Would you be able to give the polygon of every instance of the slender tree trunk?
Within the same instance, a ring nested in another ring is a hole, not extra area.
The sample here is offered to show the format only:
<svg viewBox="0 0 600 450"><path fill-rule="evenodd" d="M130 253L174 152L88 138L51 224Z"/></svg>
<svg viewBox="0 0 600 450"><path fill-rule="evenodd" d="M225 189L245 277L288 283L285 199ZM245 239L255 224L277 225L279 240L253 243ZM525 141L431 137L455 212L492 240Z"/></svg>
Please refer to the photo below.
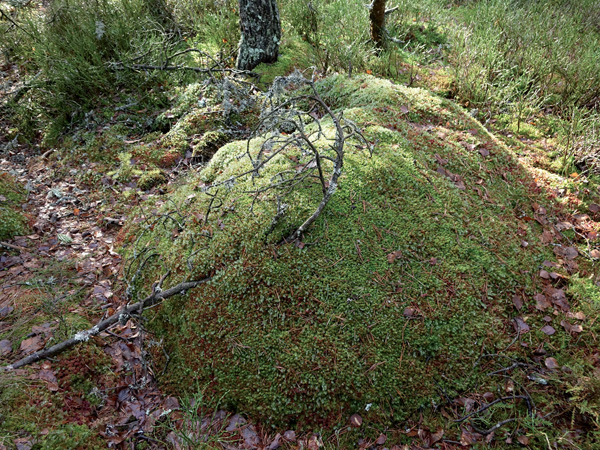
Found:
<svg viewBox="0 0 600 450"><path fill-rule="evenodd" d="M386 0L373 0L373 3L371 7L370 13L371 33L371 37L376 46L380 49L382 49L384 45L385 12Z"/></svg>
<svg viewBox="0 0 600 450"><path fill-rule="evenodd" d="M252 70L258 65L263 62L269 63L277 60L279 47L281 36L281 27L279 14L276 0L239 0L241 37L240 46L236 67L242 70Z"/></svg>

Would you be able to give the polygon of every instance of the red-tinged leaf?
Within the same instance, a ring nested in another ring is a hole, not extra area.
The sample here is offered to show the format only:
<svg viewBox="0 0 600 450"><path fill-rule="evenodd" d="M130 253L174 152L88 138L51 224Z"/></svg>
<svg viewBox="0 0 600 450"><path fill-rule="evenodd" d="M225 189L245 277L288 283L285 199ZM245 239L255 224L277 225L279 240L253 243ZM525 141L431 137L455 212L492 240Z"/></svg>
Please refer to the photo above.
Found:
<svg viewBox="0 0 600 450"><path fill-rule="evenodd" d="M593 203L589 205L589 208L590 212L595 213L596 213L600 212L600 205Z"/></svg>
<svg viewBox="0 0 600 450"><path fill-rule="evenodd" d="M553 370L554 370L560 367L556 359L552 357L549 357L545 359L545 365L548 369Z"/></svg>
<svg viewBox="0 0 600 450"><path fill-rule="evenodd" d="M376 439L375 443L378 445L384 445L387 440L387 436L384 434L380 434L378 438Z"/></svg>
<svg viewBox="0 0 600 450"><path fill-rule="evenodd" d="M578 324L573 325L568 322L564 320L560 323L566 331L570 333L581 333L583 330L582 326Z"/></svg>
<svg viewBox="0 0 600 450"><path fill-rule="evenodd" d="M528 324L520 317L516 317L514 320L514 325L513 323L516 332L521 334L526 333L530 331L530 328Z"/></svg>
<svg viewBox="0 0 600 450"><path fill-rule="evenodd" d="M350 418L350 425L357 428L361 426L363 422L362 418L361 416L357 414L353 414Z"/></svg>
<svg viewBox="0 0 600 450"><path fill-rule="evenodd" d="M544 333L549 336L553 335L556 331L552 326L548 325L546 325L540 330Z"/></svg>
<svg viewBox="0 0 600 450"><path fill-rule="evenodd" d="M520 295L514 295L512 300L513 302L513 304L517 310L521 310L523 306L523 301Z"/></svg>
<svg viewBox="0 0 600 450"><path fill-rule="evenodd" d="M594 259L600 259L600 251L596 249L594 249L590 251L590 256Z"/></svg>

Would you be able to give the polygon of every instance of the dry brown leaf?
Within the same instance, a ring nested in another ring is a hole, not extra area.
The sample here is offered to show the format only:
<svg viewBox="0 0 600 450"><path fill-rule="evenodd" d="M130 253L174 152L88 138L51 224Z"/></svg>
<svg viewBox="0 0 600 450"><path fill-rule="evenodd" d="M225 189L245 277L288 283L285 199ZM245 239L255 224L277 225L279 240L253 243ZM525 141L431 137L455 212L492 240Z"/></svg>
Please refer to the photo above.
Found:
<svg viewBox="0 0 600 450"><path fill-rule="evenodd" d="M554 370L560 367L556 359L552 357L549 357L545 359L545 364L548 369L553 370Z"/></svg>

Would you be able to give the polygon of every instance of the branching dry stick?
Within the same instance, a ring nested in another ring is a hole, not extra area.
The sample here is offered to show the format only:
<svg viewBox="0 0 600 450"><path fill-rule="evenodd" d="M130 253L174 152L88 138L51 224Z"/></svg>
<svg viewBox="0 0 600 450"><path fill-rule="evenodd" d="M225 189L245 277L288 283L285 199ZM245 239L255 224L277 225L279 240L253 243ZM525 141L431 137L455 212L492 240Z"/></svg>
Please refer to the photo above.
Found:
<svg viewBox="0 0 600 450"><path fill-rule="evenodd" d="M43 359L51 357L71 348L82 342L87 342L89 338L99 334L118 322L122 318L134 314L158 304L168 298L193 288L210 280L213 277L207 277L200 280L182 282L166 290L155 289L152 294L139 302L124 308L117 313L101 321L91 328L77 333L72 337L64 341L45 349L41 350L18 361L8 366L0 367L0 372L5 371L9 371L34 363Z"/></svg>

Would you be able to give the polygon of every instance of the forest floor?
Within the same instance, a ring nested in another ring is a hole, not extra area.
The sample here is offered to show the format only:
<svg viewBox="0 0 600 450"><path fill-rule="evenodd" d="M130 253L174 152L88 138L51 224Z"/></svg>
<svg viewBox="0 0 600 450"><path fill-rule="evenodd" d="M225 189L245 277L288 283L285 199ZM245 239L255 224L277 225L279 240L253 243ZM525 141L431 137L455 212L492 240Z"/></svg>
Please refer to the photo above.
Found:
<svg viewBox="0 0 600 450"><path fill-rule="evenodd" d="M122 278L123 262L117 250L118 234L131 208L153 196L160 197L165 192L160 185L144 192L137 190L135 183L116 183L112 177L101 175L88 182L81 178L82 167L76 156L65 157L60 149L41 150L36 146L9 139L10 123L0 122L0 171L12 174L27 192L23 210L29 222L30 234L16 237L5 243L0 255L0 362L7 364L41 349L51 340L60 341L112 314L126 303ZM277 433L248 422L241 416L208 409L198 416L189 415L201 397L186 401L162 394L156 380L164 369L148 358L148 347L155 344L141 321L132 319L57 357L0 376L0 403L11 407L0 411L0 429L8 434L0 437L0 449L107 448L190 448L186 440L205 436L204 448L293 448L348 447L339 443L341 437L281 430ZM539 184L562 200L566 213L559 219L563 230L574 230L576 241L588 243L588 252L562 256L569 265L578 261L593 276L592 264L600 255L594 248L599 229L600 207L589 201L598 197L597 188L577 176L561 177L545 171L544 141L506 132L502 138L538 176ZM360 431L347 429L348 441L357 448L386 448L387 435L402 435L413 443L391 448L440 448L444 449L502 447L512 445L529 446L529 439L525 431L515 438L493 438L500 426L483 434L469 425L457 427L449 433L433 424L455 421L457 417L449 409L439 411L438 421L416 417L401 429L391 430L374 438L360 438ZM564 409L565 417L558 414L543 419L565 429L561 442L548 442L548 448L580 448L578 442L585 441L586 425L574 409ZM470 415L486 402L485 394L475 392L450 401L452 405ZM578 357L596 367L600 367L600 357L592 334L588 350ZM559 286L565 282L551 264L539 273L550 285ZM540 352L535 363L545 366L548 371L570 370ZM595 322L597 318L573 317L568 330L576 340L584 320ZM171 184L181 173L191 169L184 161L165 172ZM106 173L106 165L93 163L86 170ZM545 212L536 211L529 220L543 223ZM525 322L517 323L517 337L528 326ZM361 416L353 416L351 426L360 426ZM513 304L518 312L524 306L517 297ZM123 141L133 141L144 136L123 136ZM582 211L581 197L586 197L586 211ZM553 396L552 387L539 386ZM136 193L124 197L123 189ZM508 382L505 394L510 395L511 387ZM545 334L554 334L549 324Z"/></svg>

